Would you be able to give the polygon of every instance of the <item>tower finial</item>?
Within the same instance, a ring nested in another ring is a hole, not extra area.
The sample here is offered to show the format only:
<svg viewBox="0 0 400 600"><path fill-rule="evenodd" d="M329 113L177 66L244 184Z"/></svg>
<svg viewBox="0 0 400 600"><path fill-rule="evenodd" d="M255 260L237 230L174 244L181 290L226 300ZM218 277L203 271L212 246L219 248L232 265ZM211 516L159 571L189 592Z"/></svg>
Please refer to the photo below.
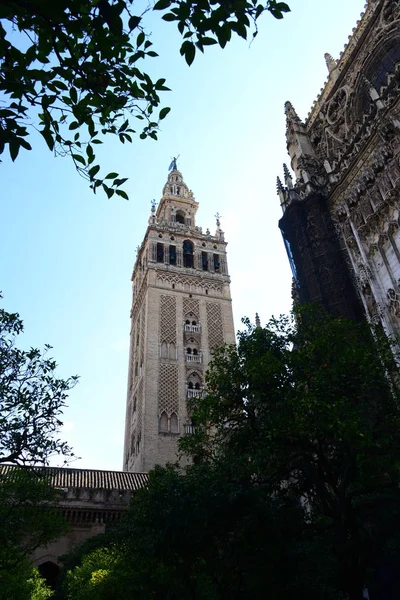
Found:
<svg viewBox="0 0 400 600"><path fill-rule="evenodd" d="M256 311L255 318L255 322L256 328L261 328L261 322L258 314Z"/></svg>
<svg viewBox="0 0 400 600"><path fill-rule="evenodd" d="M168 171L177 170L177 160L178 160L180 155L176 156L178 157L172 157L172 160L169 166Z"/></svg>
<svg viewBox="0 0 400 600"><path fill-rule="evenodd" d="M221 216L218 211L215 215L216 220L216 224L219 229L220 226L220 222Z"/></svg>
<svg viewBox="0 0 400 600"><path fill-rule="evenodd" d="M151 202L151 211L152 215L154 215L156 208L156 201L154 198Z"/></svg>

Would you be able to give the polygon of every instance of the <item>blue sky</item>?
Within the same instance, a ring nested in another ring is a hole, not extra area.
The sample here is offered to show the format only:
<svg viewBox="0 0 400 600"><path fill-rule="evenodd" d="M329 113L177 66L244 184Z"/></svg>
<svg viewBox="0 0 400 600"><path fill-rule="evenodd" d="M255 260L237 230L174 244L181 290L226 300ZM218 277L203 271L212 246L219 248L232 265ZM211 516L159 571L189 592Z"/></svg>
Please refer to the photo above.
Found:
<svg viewBox="0 0 400 600"><path fill-rule="evenodd" d="M70 394L63 435L82 459L73 466L85 468L121 469L122 461L131 300L131 275L137 246L143 240L152 198L159 200L171 157L180 154L178 166L200 205L196 222L205 228L215 228L215 213L219 210L226 236L236 330L243 315L253 318L257 310L263 321L290 310L291 275L277 224L281 213L274 185L286 156L284 102L291 99L300 117L305 118L328 75L323 53L328 52L337 58L364 7L363 0L288 0L293 11L280 22L266 15L260 22L260 33L252 45L238 38L224 49L209 47L189 68L179 54L180 40L174 26L152 17L149 25L159 59L151 59L145 69L154 76L165 77L172 91L165 94L164 104L172 108L160 131L158 142L135 140L132 145L122 145L108 138L98 152L105 172L116 171L130 180L125 184L131 201L94 196L83 179L79 178L68 159L54 158L41 139L35 139L33 152L23 152L14 164L6 156L0 166L2 176L1 279L5 309L19 312L25 323L23 346L52 344L60 375L80 374L80 383Z"/></svg>

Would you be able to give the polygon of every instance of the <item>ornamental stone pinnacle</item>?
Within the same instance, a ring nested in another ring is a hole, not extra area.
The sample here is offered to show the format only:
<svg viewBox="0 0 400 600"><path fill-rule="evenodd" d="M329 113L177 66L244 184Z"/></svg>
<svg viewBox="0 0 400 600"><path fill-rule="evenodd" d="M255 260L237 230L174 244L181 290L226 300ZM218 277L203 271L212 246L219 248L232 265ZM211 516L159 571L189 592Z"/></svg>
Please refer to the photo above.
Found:
<svg viewBox="0 0 400 600"><path fill-rule="evenodd" d="M287 120L287 124L293 123L301 123L301 120L297 114L296 111L290 101L286 101L284 106L284 110Z"/></svg>
<svg viewBox="0 0 400 600"><path fill-rule="evenodd" d="M285 163L283 164L284 180L286 185L289 189L293 188L293 181L290 173L288 168L286 164Z"/></svg>
<svg viewBox="0 0 400 600"><path fill-rule="evenodd" d="M324 56L327 67L330 74L337 68L337 63L335 59L329 53L325 53Z"/></svg>

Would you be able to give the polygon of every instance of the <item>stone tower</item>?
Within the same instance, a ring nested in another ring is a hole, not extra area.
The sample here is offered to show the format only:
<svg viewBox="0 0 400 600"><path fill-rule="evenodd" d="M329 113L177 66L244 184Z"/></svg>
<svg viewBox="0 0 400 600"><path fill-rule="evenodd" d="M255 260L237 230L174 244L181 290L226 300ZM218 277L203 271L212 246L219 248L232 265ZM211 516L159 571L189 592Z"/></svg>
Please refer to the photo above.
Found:
<svg viewBox="0 0 400 600"><path fill-rule="evenodd" d="M224 235L217 214L217 228L214 235L196 225L196 215L199 205L183 180L174 160L157 210L153 202L147 230L138 252L133 272L133 299L131 315L130 349L123 470L146 472L154 466L176 460L179 437L193 432L190 414L190 399L202 396L205 378L205 372L214 349L221 345L235 343L235 338Z"/></svg>
<svg viewBox="0 0 400 600"><path fill-rule="evenodd" d="M284 168L284 182L278 181L278 192L283 212L280 226L291 263L300 301L317 301L334 313L356 319L365 318L369 321L380 324L389 335L400 340L400 2L396 0L369 0L338 60L325 53L328 77L306 120L301 121L290 102L286 103L286 142L294 177Z"/></svg>

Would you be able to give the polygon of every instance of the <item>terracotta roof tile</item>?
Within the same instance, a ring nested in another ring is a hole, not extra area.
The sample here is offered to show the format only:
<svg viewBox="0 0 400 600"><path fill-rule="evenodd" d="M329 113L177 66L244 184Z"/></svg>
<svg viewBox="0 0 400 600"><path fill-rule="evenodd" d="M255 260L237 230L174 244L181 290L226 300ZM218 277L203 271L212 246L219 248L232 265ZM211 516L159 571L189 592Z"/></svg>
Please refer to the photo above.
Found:
<svg viewBox="0 0 400 600"><path fill-rule="evenodd" d="M36 472L43 472L51 485L57 488L76 488L99 489L135 491L145 486L148 481L148 473L137 473L122 471L111 471L84 469L48 467L35 467ZM11 475L16 469L25 467L18 467L14 465L6 465L0 465L0 475Z"/></svg>

